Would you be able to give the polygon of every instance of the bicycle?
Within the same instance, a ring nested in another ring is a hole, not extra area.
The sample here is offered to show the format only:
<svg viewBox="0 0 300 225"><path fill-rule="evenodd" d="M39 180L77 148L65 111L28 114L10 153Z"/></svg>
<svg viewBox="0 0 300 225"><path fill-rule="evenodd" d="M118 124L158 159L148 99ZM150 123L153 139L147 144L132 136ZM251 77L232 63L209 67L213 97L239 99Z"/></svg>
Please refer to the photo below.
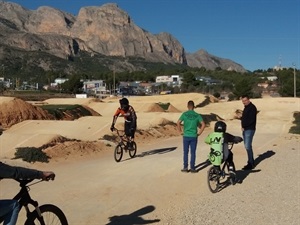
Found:
<svg viewBox="0 0 300 225"><path fill-rule="evenodd" d="M229 167L229 162L225 160L221 166L221 171L218 167L214 166L211 166L208 171L207 181L208 183L209 190L213 193L215 193L219 191L222 186L228 185L228 181L231 185L234 185L236 182L236 176L234 162L233 165L233 170L230 170ZM229 143L228 144L228 151L231 151L232 147L233 149L234 144L238 143L239 142L233 143L235 142L231 142Z"/></svg>
<svg viewBox="0 0 300 225"><path fill-rule="evenodd" d="M20 211L22 207L24 207L26 211L26 217L27 217L25 222L24 225L68 225L67 219L62 210L56 206L51 204L46 204L39 206L38 202L32 199L30 195L29 194L30 188L28 187L43 181L38 181L34 183L30 184L28 184L34 180L35 179L29 179L27 180L15 180L19 182L21 188L17 195L13 198L13 199L18 201L20 206ZM32 205L34 207L34 211L30 211L29 205ZM0 224L3 222L4 218L0 218Z"/></svg>
<svg viewBox="0 0 300 225"><path fill-rule="evenodd" d="M130 140L130 137L127 137L124 131L119 130L115 128L114 129L115 132L116 130L119 140L115 148L114 153L114 157L116 162L120 162L123 156L123 151L127 152L128 150L129 152L129 156L132 158L134 158L136 154L137 148L137 146L135 142ZM131 148L129 150L129 144L131 144Z"/></svg>

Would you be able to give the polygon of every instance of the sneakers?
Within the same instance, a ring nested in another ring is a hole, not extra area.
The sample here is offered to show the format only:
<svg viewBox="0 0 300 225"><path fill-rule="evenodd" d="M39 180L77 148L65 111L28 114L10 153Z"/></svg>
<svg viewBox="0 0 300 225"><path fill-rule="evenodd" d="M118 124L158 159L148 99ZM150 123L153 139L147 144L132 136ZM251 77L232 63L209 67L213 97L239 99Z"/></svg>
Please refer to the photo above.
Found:
<svg viewBox="0 0 300 225"><path fill-rule="evenodd" d="M182 172L189 173L187 172L196 173L199 172L195 169L190 169L190 170L186 168L184 168L180 171Z"/></svg>
<svg viewBox="0 0 300 225"><path fill-rule="evenodd" d="M133 146L132 142L127 142L127 146L126 146L128 150L133 150Z"/></svg>
<svg viewBox="0 0 300 225"><path fill-rule="evenodd" d="M191 169L190 172L192 173L196 173L199 172L195 169Z"/></svg>
<svg viewBox="0 0 300 225"><path fill-rule="evenodd" d="M190 171L186 168L184 168L180 171L183 172L188 173Z"/></svg>
<svg viewBox="0 0 300 225"><path fill-rule="evenodd" d="M242 169L243 170L252 170L254 167L254 165L250 164L245 165Z"/></svg>

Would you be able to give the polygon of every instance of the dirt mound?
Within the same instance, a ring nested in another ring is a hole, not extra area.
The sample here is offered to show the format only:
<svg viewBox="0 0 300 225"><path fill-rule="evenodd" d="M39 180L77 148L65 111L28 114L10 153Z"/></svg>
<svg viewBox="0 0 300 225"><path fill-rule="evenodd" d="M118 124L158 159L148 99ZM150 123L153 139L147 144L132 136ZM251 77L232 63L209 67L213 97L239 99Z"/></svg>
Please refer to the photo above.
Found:
<svg viewBox="0 0 300 225"><path fill-rule="evenodd" d="M25 120L46 120L53 119L53 118L48 112L44 110L39 107L35 106L20 99L16 98L11 99L10 101L6 101L4 96L4 98L0 98L0 124L1 122L3 128L8 128L15 124L16 124Z"/></svg>
<svg viewBox="0 0 300 225"><path fill-rule="evenodd" d="M150 105L146 111L147 112L164 112L165 111L159 104L155 103L154 103Z"/></svg>
<svg viewBox="0 0 300 225"><path fill-rule="evenodd" d="M49 160L59 161L57 160L63 159L67 159L74 158L91 156L103 151L103 150L107 150L111 148L111 147L107 145L103 142L94 141L94 142L87 141L71 140L61 136L56 136L58 137L53 138L50 142L43 146L43 152L45 152L51 159Z"/></svg>
<svg viewBox="0 0 300 225"><path fill-rule="evenodd" d="M174 113L178 112L182 112L176 108L171 104L170 104L167 110L167 112L176 112Z"/></svg>

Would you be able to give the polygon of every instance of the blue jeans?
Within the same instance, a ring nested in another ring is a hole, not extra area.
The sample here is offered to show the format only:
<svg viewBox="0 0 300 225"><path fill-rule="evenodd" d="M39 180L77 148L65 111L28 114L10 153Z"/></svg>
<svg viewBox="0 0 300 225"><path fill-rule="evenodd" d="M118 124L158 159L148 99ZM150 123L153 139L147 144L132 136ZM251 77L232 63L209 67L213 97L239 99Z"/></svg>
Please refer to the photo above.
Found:
<svg viewBox="0 0 300 225"><path fill-rule="evenodd" d="M14 225L16 224L19 212L20 209L19 204L16 200L0 200L0 217L5 220L4 221L3 225Z"/></svg>
<svg viewBox="0 0 300 225"><path fill-rule="evenodd" d="M246 163L253 165L254 165L254 159L253 154L252 143L255 132L255 130L244 130L243 133L244 145L247 152L248 158L248 162Z"/></svg>
<svg viewBox="0 0 300 225"><path fill-rule="evenodd" d="M190 167L191 169L195 169L195 167L196 151L198 138L196 137L183 137L183 166L184 168L188 168L188 159L189 149L190 151L191 156L190 161Z"/></svg>

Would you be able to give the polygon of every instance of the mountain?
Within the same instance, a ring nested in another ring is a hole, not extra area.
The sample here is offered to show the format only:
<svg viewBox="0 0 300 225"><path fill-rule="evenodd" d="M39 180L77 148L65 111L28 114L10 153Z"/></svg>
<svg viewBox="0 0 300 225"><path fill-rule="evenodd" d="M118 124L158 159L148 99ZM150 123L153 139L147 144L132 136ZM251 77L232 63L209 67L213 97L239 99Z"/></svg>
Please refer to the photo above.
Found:
<svg viewBox="0 0 300 225"><path fill-rule="evenodd" d="M188 66L193 67L197 67L202 68L200 67L205 67L206 69L213 70L218 67L224 68L229 71L246 72L246 71L241 65L236 63L231 60L218 57L210 54L206 51L202 49L194 53L187 53L186 55L187 61Z"/></svg>
<svg viewBox="0 0 300 225"><path fill-rule="evenodd" d="M80 67L76 66L76 57L84 57L84 64L99 65L111 69L122 71L130 70L130 71L146 69L142 62L170 64L187 65L194 67L199 67L203 66L212 69L219 67L223 69L232 69L241 72L245 72L245 69L240 65L232 61L224 59L208 54L199 54L199 52L192 54L185 53L184 48L178 40L169 33L152 34L134 24L130 16L115 4L110 3L97 7L94 6L81 8L77 16L75 16L54 8L45 6L40 7L36 10L29 10L15 3L0 1L0 64L8 66L13 66L14 62L19 63L18 68L24 68L33 65L43 70L55 70L59 64L64 65L64 72L69 73L79 70ZM138 64L132 62L132 58L138 61Z"/></svg>

